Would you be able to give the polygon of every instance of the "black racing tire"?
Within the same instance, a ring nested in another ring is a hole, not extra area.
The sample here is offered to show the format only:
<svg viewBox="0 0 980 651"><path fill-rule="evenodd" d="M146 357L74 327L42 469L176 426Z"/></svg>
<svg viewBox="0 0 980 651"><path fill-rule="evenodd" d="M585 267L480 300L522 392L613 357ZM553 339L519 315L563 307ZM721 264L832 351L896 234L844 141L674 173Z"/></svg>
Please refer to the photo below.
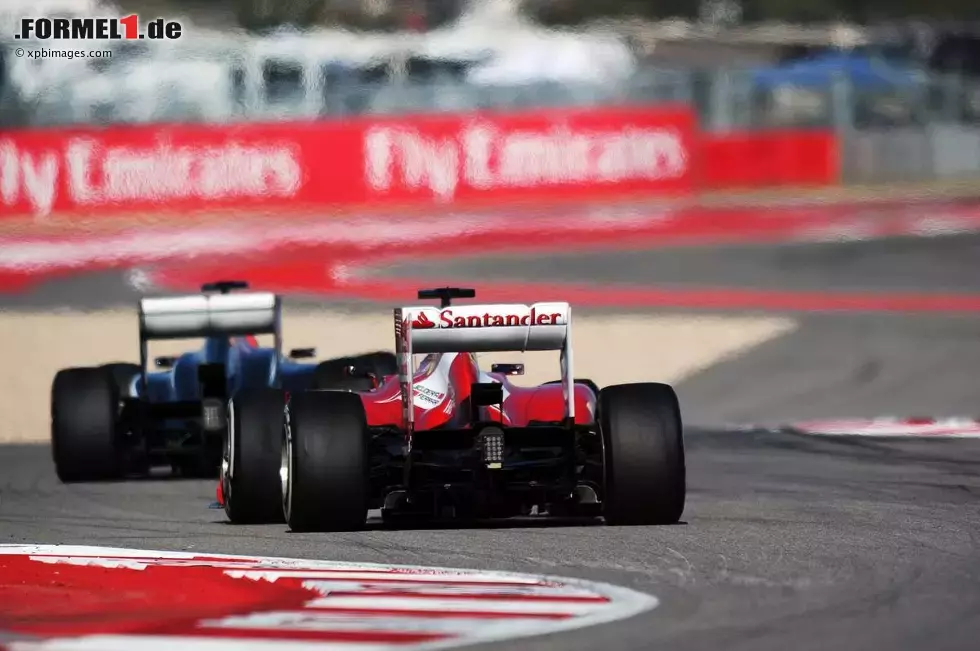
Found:
<svg viewBox="0 0 980 651"><path fill-rule="evenodd" d="M292 394L288 403L283 452L285 475L282 492L284 513L289 528L294 531L357 531L365 526L369 505L368 448L369 435L363 403L357 394L338 391L311 391Z"/></svg>
<svg viewBox="0 0 980 651"><path fill-rule="evenodd" d="M398 364L397 357L394 353L386 351L375 351L375 352L364 354L359 356L365 361L371 364L374 368L379 380L385 376L398 374Z"/></svg>
<svg viewBox="0 0 980 651"><path fill-rule="evenodd" d="M173 472L173 477L184 479L211 479L220 478L220 462L211 455L202 452L197 455L175 459L171 461L171 465Z"/></svg>
<svg viewBox="0 0 980 651"><path fill-rule="evenodd" d="M684 511L686 496L686 468L682 421L677 396L672 386L658 383L638 383L609 386L599 390L598 417L604 449L605 489L603 515L608 525L664 525L678 523Z"/></svg>
<svg viewBox="0 0 980 651"><path fill-rule="evenodd" d="M231 522L237 524L275 524L284 522L280 474L285 396L281 390L268 388L243 390L229 402L228 431L226 435L222 477L222 488L225 513Z"/></svg>
<svg viewBox="0 0 980 651"><path fill-rule="evenodd" d="M101 368L105 369L112 375L118 391L121 397L132 397L130 389L133 379L141 374L141 369L138 364L117 362L102 365Z"/></svg>
<svg viewBox="0 0 980 651"><path fill-rule="evenodd" d="M53 380L51 394L51 430L52 454L57 475L63 483L115 480L124 475L123 456L117 428L120 401L118 388L111 372L103 368L72 368L59 371Z"/></svg>
<svg viewBox="0 0 980 651"><path fill-rule="evenodd" d="M387 375L394 375L398 373L396 356L392 353L380 351L358 355L335 358L321 362L314 371L313 389L338 390L358 392L365 392L374 389L374 384L370 378L360 377L350 377L345 374L345 369L352 365L365 367L376 376L379 382Z"/></svg>
<svg viewBox="0 0 980 651"><path fill-rule="evenodd" d="M314 372L312 388L316 390L327 390L355 392L367 392L375 388L371 378L345 376L342 369L336 370L332 363L325 363L329 366L320 365Z"/></svg>

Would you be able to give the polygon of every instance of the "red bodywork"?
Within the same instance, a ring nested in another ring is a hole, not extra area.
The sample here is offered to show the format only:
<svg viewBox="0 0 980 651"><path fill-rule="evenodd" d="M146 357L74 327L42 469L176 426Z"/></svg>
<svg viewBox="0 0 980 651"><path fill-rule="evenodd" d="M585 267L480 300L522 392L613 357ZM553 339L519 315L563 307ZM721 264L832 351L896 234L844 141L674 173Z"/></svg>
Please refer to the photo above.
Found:
<svg viewBox="0 0 980 651"><path fill-rule="evenodd" d="M504 397L502 408L490 407L481 408L480 420L497 421L512 427L526 426L531 422L559 422L563 420L565 411L563 388L560 383L529 387L519 386L510 382L509 376L501 373L489 373L480 369L476 355L465 353L434 353L426 356L415 372L413 381L414 431L427 430L445 427L462 428L469 426L472 420L468 404L472 384L494 382L502 384ZM361 394L367 415L368 423L371 427L386 426L405 427L402 409L400 387L397 376L388 376L375 391ZM575 411L577 424L588 425L594 422L596 396L586 384L575 384Z"/></svg>

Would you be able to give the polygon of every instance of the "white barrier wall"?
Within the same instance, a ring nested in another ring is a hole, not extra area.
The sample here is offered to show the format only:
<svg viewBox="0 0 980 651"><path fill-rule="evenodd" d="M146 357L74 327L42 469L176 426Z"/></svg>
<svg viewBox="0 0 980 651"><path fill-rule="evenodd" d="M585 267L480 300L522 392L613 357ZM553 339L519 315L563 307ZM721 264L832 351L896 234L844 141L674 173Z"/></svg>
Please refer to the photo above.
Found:
<svg viewBox="0 0 980 651"><path fill-rule="evenodd" d="M935 125L924 127L912 127L844 132L841 137L842 179L845 183L856 184L908 181L952 180L980 176L980 126Z"/></svg>

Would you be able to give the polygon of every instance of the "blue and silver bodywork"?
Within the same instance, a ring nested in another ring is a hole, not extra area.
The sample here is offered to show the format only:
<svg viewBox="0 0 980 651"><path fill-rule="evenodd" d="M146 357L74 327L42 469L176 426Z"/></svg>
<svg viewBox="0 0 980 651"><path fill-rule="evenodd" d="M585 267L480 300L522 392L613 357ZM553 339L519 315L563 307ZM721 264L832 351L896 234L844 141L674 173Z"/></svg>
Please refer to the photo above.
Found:
<svg viewBox="0 0 980 651"><path fill-rule="evenodd" d="M195 400L201 393L201 385L198 374L200 365L223 365L229 399L245 388L266 386L287 389L304 387L311 381L317 364L294 361L273 347L258 347L247 337L208 337L200 349L183 353L174 359L167 369L146 372L146 390L143 392L139 375L134 376L127 389L127 397L146 399L154 403Z"/></svg>
<svg viewBox="0 0 980 651"><path fill-rule="evenodd" d="M220 463L227 426L229 400L244 390L271 388L292 391L308 388L313 383L318 364L293 359L313 357L313 350L294 351L287 357L281 350L281 298L275 294L258 292L231 293L230 289L244 289L247 285L241 282L223 282L203 286L201 294L171 297L141 299L139 305L140 365L123 365L117 376L122 402L120 426L130 444L131 456L145 467L165 464L196 475L216 473ZM149 370L148 344L153 340L204 338L201 347L175 357L157 358L154 365L157 370ZM270 334L275 338L272 347L258 346L256 336Z"/></svg>

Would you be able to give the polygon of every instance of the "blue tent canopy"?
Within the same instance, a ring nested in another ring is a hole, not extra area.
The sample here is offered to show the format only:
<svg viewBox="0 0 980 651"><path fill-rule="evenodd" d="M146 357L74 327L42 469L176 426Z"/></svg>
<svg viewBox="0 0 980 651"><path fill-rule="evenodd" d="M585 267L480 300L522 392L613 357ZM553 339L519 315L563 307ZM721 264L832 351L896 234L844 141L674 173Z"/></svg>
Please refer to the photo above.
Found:
<svg viewBox="0 0 980 651"><path fill-rule="evenodd" d="M810 88L828 88L837 76L842 77L850 82L853 87L859 90L881 90L898 87L906 87L916 84L916 71L880 59L843 53L834 53L795 62L785 66L765 68L754 71L752 77L754 85L769 90L783 86L790 86Z"/></svg>

